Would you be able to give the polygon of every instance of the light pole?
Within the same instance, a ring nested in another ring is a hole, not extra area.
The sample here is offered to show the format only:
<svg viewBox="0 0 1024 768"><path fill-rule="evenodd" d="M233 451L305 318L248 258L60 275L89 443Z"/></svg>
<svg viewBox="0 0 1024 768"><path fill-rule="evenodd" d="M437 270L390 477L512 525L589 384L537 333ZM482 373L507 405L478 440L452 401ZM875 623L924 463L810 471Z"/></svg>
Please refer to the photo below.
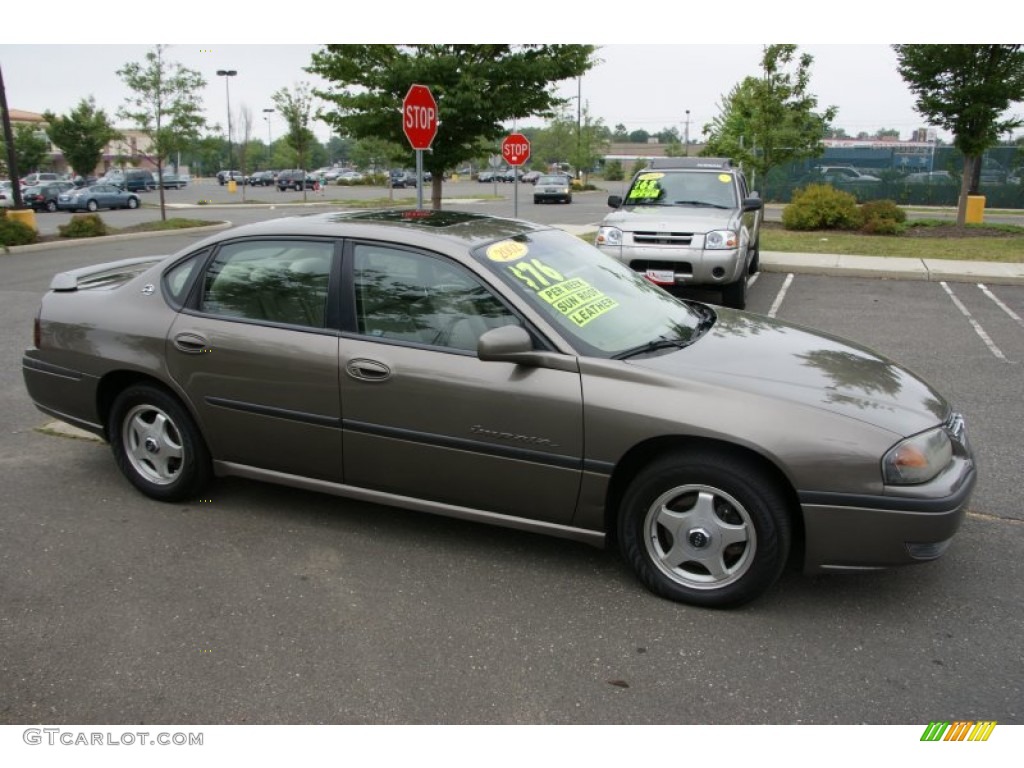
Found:
<svg viewBox="0 0 1024 768"><path fill-rule="evenodd" d="M582 77L578 75L577 82L578 87L577 94L577 155L576 162L577 168L576 170L578 179L582 179L581 174L581 167L582 162L581 149L581 137L582 139L581 129L582 125L581 120L581 89Z"/></svg>
<svg viewBox="0 0 1024 768"><path fill-rule="evenodd" d="M229 86L230 78L238 74L236 70L217 70L217 76L221 76L225 77L227 108L227 129L228 151L228 171L233 170L233 159L231 133L230 89Z"/></svg>
<svg viewBox="0 0 1024 768"><path fill-rule="evenodd" d="M684 136L685 150L685 156L689 157L689 136L690 114L690 110L685 110L685 115L686 115Z"/></svg>
<svg viewBox="0 0 1024 768"><path fill-rule="evenodd" d="M266 108L262 110L264 114L264 119L267 123L268 136L267 159L267 167L269 170L271 163L271 146L272 142L271 135L271 120L270 115L276 111L270 108Z"/></svg>

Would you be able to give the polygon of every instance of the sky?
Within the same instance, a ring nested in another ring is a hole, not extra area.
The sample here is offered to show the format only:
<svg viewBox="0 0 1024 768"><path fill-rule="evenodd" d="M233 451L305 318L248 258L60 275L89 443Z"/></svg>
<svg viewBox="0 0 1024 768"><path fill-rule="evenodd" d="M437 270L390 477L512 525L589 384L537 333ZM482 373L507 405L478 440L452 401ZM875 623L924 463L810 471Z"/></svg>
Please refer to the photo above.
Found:
<svg viewBox="0 0 1024 768"><path fill-rule="evenodd" d="M6 9L0 36L0 60L10 109L65 114L89 94L113 117L127 92L116 71L128 62L142 62L155 43L170 41L167 58L202 73L208 82L201 97L209 122L226 126L229 97L237 136L238 111L245 106L253 113L253 138L272 139L284 132L284 122L271 109L273 92L305 81L316 87L325 83L303 70L322 44L314 38L325 29L337 29L334 43L394 42L411 39L432 42L505 42L521 36L538 43L596 43L599 63L580 80L560 84L558 94L575 100L578 92L590 114L612 129L617 125L654 132L674 126L684 135L688 110L690 139L699 140L703 126L718 114L722 97L747 75L757 74L764 42L793 41L814 58L809 89L821 107L837 106L835 124L851 134L896 128L904 139L924 123L914 110L914 97L896 71L896 57L885 35L903 29L900 42L958 42L946 38L955 27L936 12L894 8L868 0L851 9L808 18L796 0L772 3L773 15L761 19L744 10L769 7L745 3L733 7L730 20L717 19L713 9L689 10L684 4L655 0L634 6L620 3L583 14L534 0L488 5L494 15L481 18L479 2L390 0L386 20L356 19L339 3L306 0L286 24L272 15L275 6L267 5L268 13L211 11L209 3L178 0L171 20L163 6L151 11L139 8L123 15L83 9L80 19L63 11L45 25L38 24L38 8ZM214 41L182 42L179 27L203 30ZM325 123L314 126L322 141L331 135ZM220 69L238 71L232 78L217 77ZM526 119L519 127L544 124L540 119ZM22 26L10 16L25 13ZM1024 105L1017 104L1012 111L1024 114Z"/></svg>

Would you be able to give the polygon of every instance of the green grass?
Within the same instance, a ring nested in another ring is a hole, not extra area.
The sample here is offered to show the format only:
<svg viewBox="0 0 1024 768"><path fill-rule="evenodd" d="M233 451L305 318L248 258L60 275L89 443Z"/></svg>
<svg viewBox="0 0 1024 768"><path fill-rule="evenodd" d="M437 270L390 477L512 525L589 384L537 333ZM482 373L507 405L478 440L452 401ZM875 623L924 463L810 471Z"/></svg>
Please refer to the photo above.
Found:
<svg viewBox="0 0 1024 768"><path fill-rule="evenodd" d="M927 220L913 222L907 233L897 236L876 236L837 231L798 232L785 230L777 225L763 228L761 234L761 250L768 251L837 254L1019 263L1024 262L1024 227L1009 225L967 225L964 231L959 232L946 221ZM924 236L930 230L935 234Z"/></svg>
<svg viewBox="0 0 1024 768"><path fill-rule="evenodd" d="M142 223L122 228L108 228L108 234L118 234L185 229L212 225L218 223L213 221L196 219L178 218L168 218L170 219Z"/></svg>

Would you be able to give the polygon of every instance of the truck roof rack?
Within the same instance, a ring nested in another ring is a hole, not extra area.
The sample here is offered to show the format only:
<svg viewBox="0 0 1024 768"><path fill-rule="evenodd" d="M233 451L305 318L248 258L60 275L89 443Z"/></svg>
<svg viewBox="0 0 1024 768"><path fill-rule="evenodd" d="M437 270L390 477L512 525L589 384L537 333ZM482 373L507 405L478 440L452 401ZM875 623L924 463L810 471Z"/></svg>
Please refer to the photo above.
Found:
<svg viewBox="0 0 1024 768"><path fill-rule="evenodd" d="M730 158L692 157L662 157L652 159L649 167L656 169L702 169L721 170L734 168Z"/></svg>

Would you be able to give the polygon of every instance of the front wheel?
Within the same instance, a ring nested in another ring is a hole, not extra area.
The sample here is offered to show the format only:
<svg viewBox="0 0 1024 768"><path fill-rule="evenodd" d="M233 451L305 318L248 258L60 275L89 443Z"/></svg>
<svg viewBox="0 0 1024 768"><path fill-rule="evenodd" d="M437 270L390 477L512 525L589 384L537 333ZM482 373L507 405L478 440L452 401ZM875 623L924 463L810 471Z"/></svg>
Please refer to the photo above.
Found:
<svg viewBox="0 0 1024 768"><path fill-rule="evenodd" d="M747 299L748 279L745 273L737 281L723 286L721 290L722 296L722 301L725 306L741 310L746 309Z"/></svg>
<svg viewBox="0 0 1024 768"><path fill-rule="evenodd" d="M127 209L136 209L139 204L138 200L134 198L129 198L127 201Z"/></svg>
<svg viewBox="0 0 1024 768"><path fill-rule="evenodd" d="M89 200L86 207L89 212L96 212L98 209L98 203L94 200Z"/></svg>
<svg viewBox="0 0 1024 768"><path fill-rule="evenodd" d="M50 200L46 202L45 208L49 212L54 212L57 210L57 206L56 201Z"/></svg>
<svg viewBox="0 0 1024 768"><path fill-rule="evenodd" d="M773 477L752 462L724 453L711 451L671 453L641 471L626 491L619 512L619 540L623 553L640 580L654 593L671 600L707 607L731 607L753 600L767 590L779 577L788 558L791 536L786 500Z"/></svg>
<svg viewBox="0 0 1024 768"><path fill-rule="evenodd" d="M114 401L107 430L117 464L129 481L146 496L163 501L179 501L195 496L209 481L212 473L210 455L202 437L185 407L168 392L148 384L138 384L125 389Z"/></svg>

